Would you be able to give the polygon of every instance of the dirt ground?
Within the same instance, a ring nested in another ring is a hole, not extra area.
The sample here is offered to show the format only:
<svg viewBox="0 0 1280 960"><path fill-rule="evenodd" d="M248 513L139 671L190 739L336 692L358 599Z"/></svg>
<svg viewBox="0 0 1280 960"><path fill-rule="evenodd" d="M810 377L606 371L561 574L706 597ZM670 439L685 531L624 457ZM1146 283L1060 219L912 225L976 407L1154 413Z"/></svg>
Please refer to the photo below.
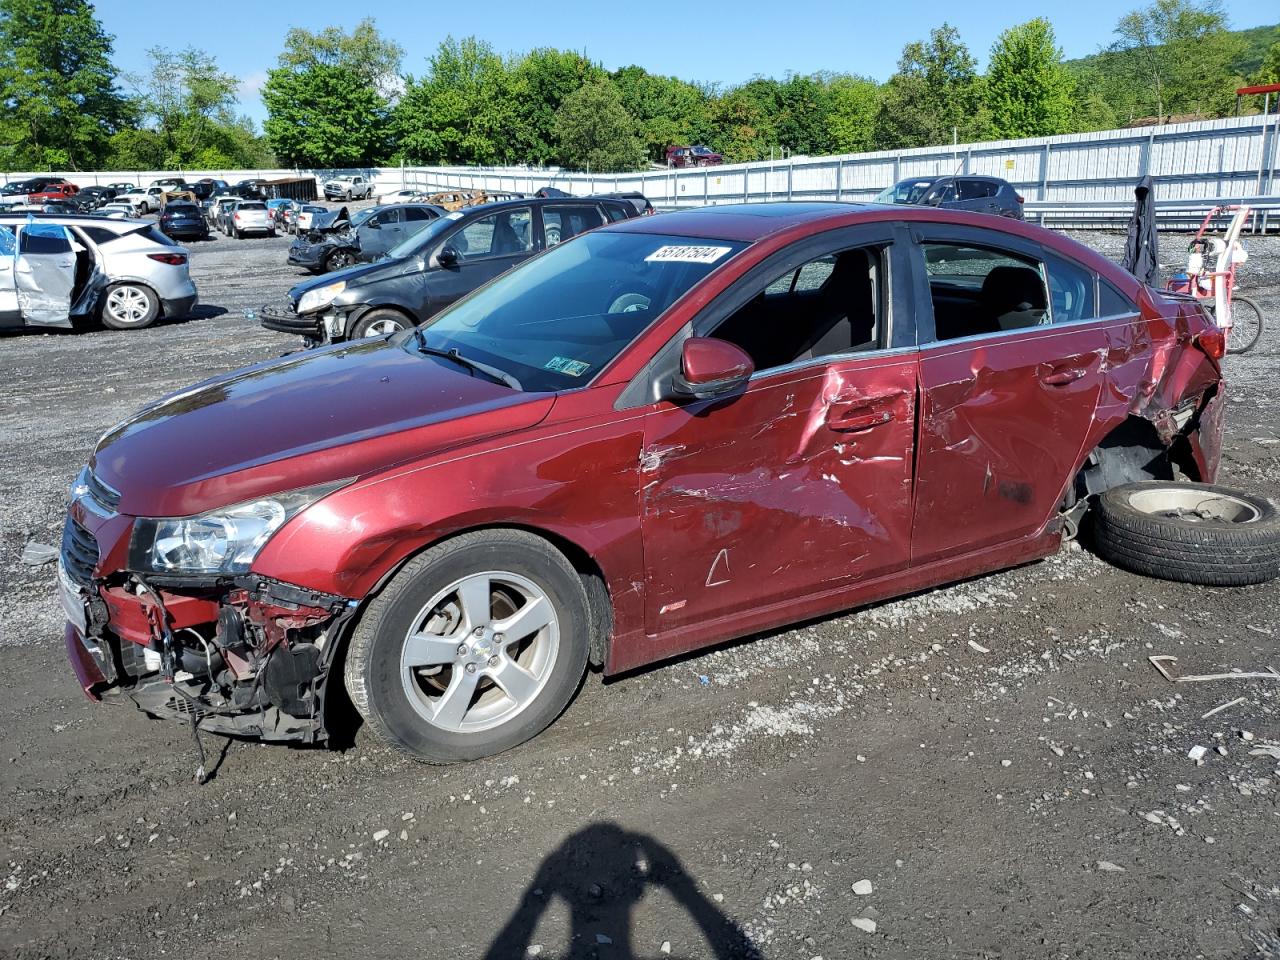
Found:
<svg viewBox="0 0 1280 960"><path fill-rule="evenodd" d="M214 781L196 787L189 730L148 719L131 707L88 704L64 660L52 568L21 565L26 542L57 543L68 484L102 431L148 400L198 379L280 353L295 343L245 320L241 311L281 295L299 276L283 264L288 240L216 240L193 245L193 270L204 302L196 318L135 332L0 337L5 382L0 417L0 956L28 958L258 957L513 958L936 957L987 958L1280 957L1280 760L1250 751L1280 741L1280 681L1168 683L1147 663L1152 654L1173 654L1187 673L1280 666L1280 585L1217 590L1139 579L1074 548L1034 565L783 631L609 681L592 673L565 715L533 743L486 762L436 769L405 760L360 731L348 750L300 749L209 739L221 756ZM1230 400L1222 481L1280 498L1280 329L1272 329L1254 354L1225 360ZM1280 324L1280 240L1254 241L1243 282ZM1080 238L1114 254L1121 238L1091 233ZM1165 261L1178 261L1183 238L1164 237Z"/></svg>

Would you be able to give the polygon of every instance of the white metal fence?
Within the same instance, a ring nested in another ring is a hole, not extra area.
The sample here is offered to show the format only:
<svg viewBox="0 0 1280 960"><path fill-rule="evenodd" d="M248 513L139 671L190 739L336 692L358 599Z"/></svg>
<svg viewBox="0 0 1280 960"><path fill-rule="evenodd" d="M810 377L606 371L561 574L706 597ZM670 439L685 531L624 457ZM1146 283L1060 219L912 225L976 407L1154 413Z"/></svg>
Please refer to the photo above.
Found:
<svg viewBox="0 0 1280 960"><path fill-rule="evenodd" d="M887 185L908 177L964 173L995 175L1007 180L1026 198L1029 217L1051 223L1080 220L1086 212L1094 223L1128 216L1134 182L1149 173L1156 181L1162 211L1185 220L1188 208L1171 204L1193 202L1197 208L1220 198L1264 198L1276 193L1280 115L1274 114L1060 136L708 167L605 175L519 168L408 167L404 172L406 185L426 189L469 188L530 193L547 185L575 194L623 191L641 191L656 205L665 207L773 200L870 200Z"/></svg>

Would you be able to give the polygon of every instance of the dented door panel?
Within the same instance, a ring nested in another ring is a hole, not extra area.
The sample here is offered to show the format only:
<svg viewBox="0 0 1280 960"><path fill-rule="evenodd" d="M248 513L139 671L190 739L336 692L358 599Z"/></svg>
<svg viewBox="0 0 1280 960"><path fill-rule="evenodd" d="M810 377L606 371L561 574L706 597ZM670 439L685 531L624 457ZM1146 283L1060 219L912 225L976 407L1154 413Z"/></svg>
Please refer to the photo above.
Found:
<svg viewBox="0 0 1280 960"><path fill-rule="evenodd" d="M642 532L646 562L646 622L649 633L660 633L702 620L733 615L774 600L828 590L857 579L903 569L908 564L917 353L911 350L820 363L755 378L744 394L725 400L679 405L661 403L645 420L640 482Z"/></svg>
<svg viewBox="0 0 1280 960"><path fill-rule="evenodd" d="M1056 511L1065 478L1071 476L1088 436L1103 387L1108 342L1103 325L1038 326L1024 331L934 344L921 352L921 411L912 558L916 564L1036 533Z"/></svg>

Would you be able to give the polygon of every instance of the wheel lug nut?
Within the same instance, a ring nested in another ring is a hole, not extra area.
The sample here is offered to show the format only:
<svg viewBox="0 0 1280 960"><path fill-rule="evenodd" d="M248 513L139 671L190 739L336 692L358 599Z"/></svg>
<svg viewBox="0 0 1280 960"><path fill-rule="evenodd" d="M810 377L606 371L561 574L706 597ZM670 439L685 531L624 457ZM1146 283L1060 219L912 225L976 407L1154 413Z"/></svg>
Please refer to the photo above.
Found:
<svg viewBox="0 0 1280 960"><path fill-rule="evenodd" d="M494 642L500 644L504 642L504 634L500 633L495 633L493 638Z"/></svg>
<svg viewBox="0 0 1280 960"><path fill-rule="evenodd" d="M473 636L479 637L483 636L484 632L484 627L476 627L473 632Z"/></svg>
<svg viewBox="0 0 1280 960"><path fill-rule="evenodd" d="M458 646L457 651L458 656L464 656L468 651L468 647L464 644Z"/></svg>
<svg viewBox="0 0 1280 960"><path fill-rule="evenodd" d="M497 656L495 655L488 658L488 666L492 668L497 666L499 661Z"/></svg>
<svg viewBox="0 0 1280 960"><path fill-rule="evenodd" d="M473 663L467 663L464 670L468 673L476 673L476 665Z"/></svg>

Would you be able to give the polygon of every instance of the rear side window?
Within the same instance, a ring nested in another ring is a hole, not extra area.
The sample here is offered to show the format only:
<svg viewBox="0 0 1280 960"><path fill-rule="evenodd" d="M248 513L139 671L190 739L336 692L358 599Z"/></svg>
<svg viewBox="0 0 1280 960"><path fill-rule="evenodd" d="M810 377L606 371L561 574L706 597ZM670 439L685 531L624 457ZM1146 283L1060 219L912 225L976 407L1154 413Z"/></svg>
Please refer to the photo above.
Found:
<svg viewBox="0 0 1280 960"><path fill-rule="evenodd" d="M1108 282L1104 279L1099 281L1099 315L1105 317L1135 314L1139 312L1137 306Z"/></svg>
<svg viewBox="0 0 1280 960"><path fill-rule="evenodd" d="M979 199L991 196L995 193L994 185L985 181L975 180L960 180L959 185L959 200L968 200Z"/></svg>
<svg viewBox="0 0 1280 960"><path fill-rule="evenodd" d="M627 214L624 208L611 204L604 204L604 210L610 222L617 222L627 218Z"/></svg>
<svg viewBox="0 0 1280 960"><path fill-rule="evenodd" d="M403 214L405 222L416 221L427 221L435 218L433 211L424 208L414 207L404 208Z"/></svg>
<svg viewBox="0 0 1280 960"><path fill-rule="evenodd" d="M177 242L173 240L166 235L155 225L146 225L130 231L124 235L133 236L141 236L163 245L168 246L178 246Z"/></svg>
<svg viewBox="0 0 1280 960"><path fill-rule="evenodd" d="M1061 323L1092 319L1097 316L1094 300L1094 276L1092 272L1058 257L1048 256L1046 260L1048 274L1053 323Z"/></svg>
<svg viewBox="0 0 1280 960"><path fill-rule="evenodd" d="M927 242L920 245L925 258L933 307L936 339L942 341L1037 326L1048 323L1050 318L1043 265L1035 260L999 249L944 242Z"/></svg>
<svg viewBox="0 0 1280 960"><path fill-rule="evenodd" d="M90 226L79 226L78 229L90 240L94 243L100 246L109 243L118 239L121 235L113 231L102 227Z"/></svg>
<svg viewBox="0 0 1280 960"><path fill-rule="evenodd" d="M547 245L551 246L577 235L602 225L604 220L598 207L594 205L559 205L552 207L544 207L542 212Z"/></svg>

